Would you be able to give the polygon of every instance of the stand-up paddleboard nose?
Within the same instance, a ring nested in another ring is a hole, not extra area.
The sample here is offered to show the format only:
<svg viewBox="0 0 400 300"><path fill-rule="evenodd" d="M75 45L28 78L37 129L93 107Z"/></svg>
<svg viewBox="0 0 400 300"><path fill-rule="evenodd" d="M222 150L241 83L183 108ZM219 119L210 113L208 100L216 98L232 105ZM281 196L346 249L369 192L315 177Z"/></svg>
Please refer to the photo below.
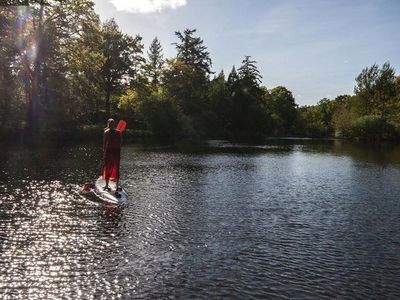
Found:
<svg viewBox="0 0 400 300"><path fill-rule="evenodd" d="M89 183L85 183L83 187L83 192L87 192L92 191L90 190L94 188L94 185Z"/></svg>

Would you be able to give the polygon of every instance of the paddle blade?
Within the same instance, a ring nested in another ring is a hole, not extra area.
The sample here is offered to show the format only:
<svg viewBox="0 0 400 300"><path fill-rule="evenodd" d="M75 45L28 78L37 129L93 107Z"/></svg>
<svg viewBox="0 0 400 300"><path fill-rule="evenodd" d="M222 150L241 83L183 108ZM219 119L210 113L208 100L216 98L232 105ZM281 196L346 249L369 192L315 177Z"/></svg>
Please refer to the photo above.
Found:
<svg viewBox="0 0 400 300"><path fill-rule="evenodd" d="M122 132L126 129L127 123L126 121L122 120L120 120L117 126L116 130L117 130L121 132Z"/></svg>

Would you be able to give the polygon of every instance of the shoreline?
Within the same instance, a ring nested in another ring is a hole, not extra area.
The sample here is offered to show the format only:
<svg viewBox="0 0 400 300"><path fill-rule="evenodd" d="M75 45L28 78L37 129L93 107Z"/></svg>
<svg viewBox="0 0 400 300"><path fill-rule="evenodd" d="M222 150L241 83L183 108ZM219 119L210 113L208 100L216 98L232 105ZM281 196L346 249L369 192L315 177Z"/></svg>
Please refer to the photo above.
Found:
<svg viewBox="0 0 400 300"><path fill-rule="evenodd" d="M281 142L289 141L310 142L323 142L346 141L356 143L370 143L374 145L385 144L399 144L400 140L387 139L373 140L374 141L356 138L332 137L285 136L269 136L257 138L235 139L225 137L200 139L186 138L175 139L159 137L155 136L151 131L132 129L127 129L123 135L123 141L127 144L159 144L163 145L184 144L206 144L210 142L235 143L253 145L260 145L267 144L274 141ZM7 145L22 145L26 146L47 145L78 145L83 143L94 144L102 144L102 132L103 128L99 126L91 126L83 129L71 130L62 130L42 131L32 135L27 134L25 130L7 130L0 133L0 143Z"/></svg>

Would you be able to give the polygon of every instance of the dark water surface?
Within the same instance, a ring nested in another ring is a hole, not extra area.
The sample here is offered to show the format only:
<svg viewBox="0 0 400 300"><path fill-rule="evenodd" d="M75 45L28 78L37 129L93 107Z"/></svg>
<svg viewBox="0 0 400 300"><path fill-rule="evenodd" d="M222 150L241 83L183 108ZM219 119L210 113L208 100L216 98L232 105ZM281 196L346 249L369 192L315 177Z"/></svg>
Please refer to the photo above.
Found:
<svg viewBox="0 0 400 300"><path fill-rule="evenodd" d="M252 146L212 142L206 147L162 147L134 145L124 147L121 170L130 199L125 206L115 207L79 195L82 184L95 179L99 172L99 149L92 146L26 149L14 146L3 146L0 155L0 299L79 298L83 299L144 298L260 299L271 298L294 299L400 299L400 146L373 147L337 141L271 141L266 145Z"/></svg>

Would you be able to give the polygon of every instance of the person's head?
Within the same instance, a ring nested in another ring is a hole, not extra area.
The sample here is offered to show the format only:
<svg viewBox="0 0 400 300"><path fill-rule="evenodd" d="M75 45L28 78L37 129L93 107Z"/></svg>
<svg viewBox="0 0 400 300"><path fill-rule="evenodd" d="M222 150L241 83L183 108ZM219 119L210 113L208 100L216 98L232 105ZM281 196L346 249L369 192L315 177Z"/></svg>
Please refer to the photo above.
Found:
<svg viewBox="0 0 400 300"><path fill-rule="evenodd" d="M107 124L107 128L111 129L115 129L115 123L114 119L110 118L109 120L108 118Z"/></svg>

